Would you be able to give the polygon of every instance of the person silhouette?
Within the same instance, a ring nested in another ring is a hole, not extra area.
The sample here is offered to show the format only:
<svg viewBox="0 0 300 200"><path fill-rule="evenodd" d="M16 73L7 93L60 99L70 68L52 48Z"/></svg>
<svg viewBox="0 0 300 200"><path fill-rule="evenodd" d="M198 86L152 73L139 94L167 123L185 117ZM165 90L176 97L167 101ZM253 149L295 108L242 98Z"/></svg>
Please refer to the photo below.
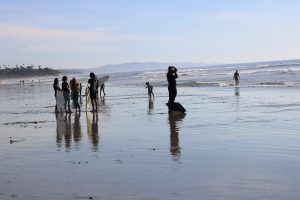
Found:
<svg viewBox="0 0 300 200"><path fill-rule="evenodd" d="M233 79L235 80L235 84L238 85L239 83L240 77L237 69L236 72L234 74Z"/></svg>
<svg viewBox="0 0 300 200"><path fill-rule="evenodd" d="M62 89L64 97L64 105L65 111L70 113L71 113L70 102L70 87L68 83L68 79L67 76L63 76L62 81L63 81L62 84ZM68 105L68 112L67 110L67 104Z"/></svg>
<svg viewBox="0 0 300 200"><path fill-rule="evenodd" d="M154 99L153 86L153 85L148 82L144 83L146 84L146 87L144 88L148 89L148 92L149 98L153 97Z"/></svg>
<svg viewBox="0 0 300 200"><path fill-rule="evenodd" d="M173 106L175 99L177 95L176 80L178 77L177 73L177 69L173 66L169 66L168 68L168 72L166 76L168 81L168 88L169 96L169 100L167 105L170 107Z"/></svg>
<svg viewBox="0 0 300 200"><path fill-rule="evenodd" d="M98 80L96 76L92 71L90 74L90 79L88 80L90 96L92 107L92 111L94 112L98 110L98 97L97 99L99 85L98 82Z"/></svg>

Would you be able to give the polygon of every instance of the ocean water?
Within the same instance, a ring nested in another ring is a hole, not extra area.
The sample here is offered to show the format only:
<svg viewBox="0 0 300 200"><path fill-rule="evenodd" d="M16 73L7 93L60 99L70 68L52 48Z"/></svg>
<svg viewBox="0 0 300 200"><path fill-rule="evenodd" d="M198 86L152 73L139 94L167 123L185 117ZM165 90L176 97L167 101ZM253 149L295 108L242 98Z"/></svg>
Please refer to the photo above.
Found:
<svg viewBox="0 0 300 200"><path fill-rule="evenodd" d="M178 68L178 77L177 82L178 86L197 87L230 87L235 86L233 76L235 70L238 70L241 78L240 83L241 87L300 87L300 60L298 61L272 62L268 63L258 63L242 64L228 65L212 66L193 68ZM167 65L165 70L147 71L143 72L119 73L111 75L111 84L140 85L148 81L152 83L155 86L166 86L167 84L165 76L167 71Z"/></svg>

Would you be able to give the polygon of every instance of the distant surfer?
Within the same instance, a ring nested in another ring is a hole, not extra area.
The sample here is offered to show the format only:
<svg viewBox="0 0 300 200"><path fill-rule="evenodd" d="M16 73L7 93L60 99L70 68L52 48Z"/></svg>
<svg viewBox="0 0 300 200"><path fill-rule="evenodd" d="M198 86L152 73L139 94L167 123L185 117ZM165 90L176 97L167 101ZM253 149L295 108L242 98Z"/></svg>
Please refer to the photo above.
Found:
<svg viewBox="0 0 300 200"><path fill-rule="evenodd" d="M103 83L100 87L100 96L101 98L101 93L103 90L104 97L106 95L104 90L105 88L105 83Z"/></svg>
<svg viewBox="0 0 300 200"><path fill-rule="evenodd" d="M55 92L55 100L57 96L57 91L62 89L59 87L59 82L58 78L56 78L54 79L53 88ZM57 105L57 104L56 102L55 108L55 112L58 112Z"/></svg>
<svg viewBox="0 0 300 200"><path fill-rule="evenodd" d="M68 82L67 76L63 76L62 81L63 81L62 85L62 89L64 97L64 102L65 100L64 104L65 110L67 112L71 113L70 102L70 88ZM67 111L66 106L67 108L67 103L68 105L68 111Z"/></svg>
<svg viewBox="0 0 300 200"><path fill-rule="evenodd" d="M167 105L170 107L171 106L173 106L175 99L177 95L176 80L178 77L177 73L177 69L173 66L169 66L168 68L168 72L166 76L168 81L169 100Z"/></svg>
<svg viewBox="0 0 300 200"><path fill-rule="evenodd" d="M240 84L239 83L240 76L239 75L238 70L236 70L236 72L234 74L233 78L235 81L236 85Z"/></svg>
<svg viewBox="0 0 300 200"><path fill-rule="evenodd" d="M153 99L154 98L153 87L153 85L152 85L148 82L144 83L146 84L146 87L144 88L148 89L148 94L150 99L153 95Z"/></svg>
<svg viewBox="0 0 300 200"><path fill-rule="evenodd" d="M98 81L94 73L92 73L94 72L90 73L90 79L88 80L88 84L90 85L89 87L90 97L92 105L92 110L93 112L97 110L98 108L97 98L99 85L98 86Z"/></svg>

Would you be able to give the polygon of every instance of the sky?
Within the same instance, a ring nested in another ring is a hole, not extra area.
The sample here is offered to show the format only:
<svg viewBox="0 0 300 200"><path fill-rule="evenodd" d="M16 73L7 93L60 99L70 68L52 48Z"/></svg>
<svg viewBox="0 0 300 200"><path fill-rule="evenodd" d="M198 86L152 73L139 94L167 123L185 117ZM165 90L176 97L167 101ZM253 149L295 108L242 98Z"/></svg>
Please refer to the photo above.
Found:
<svg viewBox="0 0 300 200"><path fill-rule="evenodd" d="M0 0L0 65L31 65L55 68L87 68L119 63L134 62L147 62L151 61L164 62L215 63L234 63L294 59L300 59L300 0L294 0L41 0Z"/></svg>

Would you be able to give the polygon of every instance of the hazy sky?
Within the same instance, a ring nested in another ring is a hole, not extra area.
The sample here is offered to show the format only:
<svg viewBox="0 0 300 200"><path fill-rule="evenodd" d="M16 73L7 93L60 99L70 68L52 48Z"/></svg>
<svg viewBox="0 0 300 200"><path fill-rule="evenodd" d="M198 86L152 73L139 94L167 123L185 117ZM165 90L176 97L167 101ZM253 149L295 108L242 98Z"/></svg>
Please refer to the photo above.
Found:
<svg viewBox="0 0 300 200"><path fill-rule="evenodd" d="M14 66L18 64L31 64L52 67L74 68L79 67L94 67L107 64L137 61L142 62L150 61L169 62L230 63L300 58L300 0L294 0L39 0L0 0L0 65L7 64Z"/></svg>

